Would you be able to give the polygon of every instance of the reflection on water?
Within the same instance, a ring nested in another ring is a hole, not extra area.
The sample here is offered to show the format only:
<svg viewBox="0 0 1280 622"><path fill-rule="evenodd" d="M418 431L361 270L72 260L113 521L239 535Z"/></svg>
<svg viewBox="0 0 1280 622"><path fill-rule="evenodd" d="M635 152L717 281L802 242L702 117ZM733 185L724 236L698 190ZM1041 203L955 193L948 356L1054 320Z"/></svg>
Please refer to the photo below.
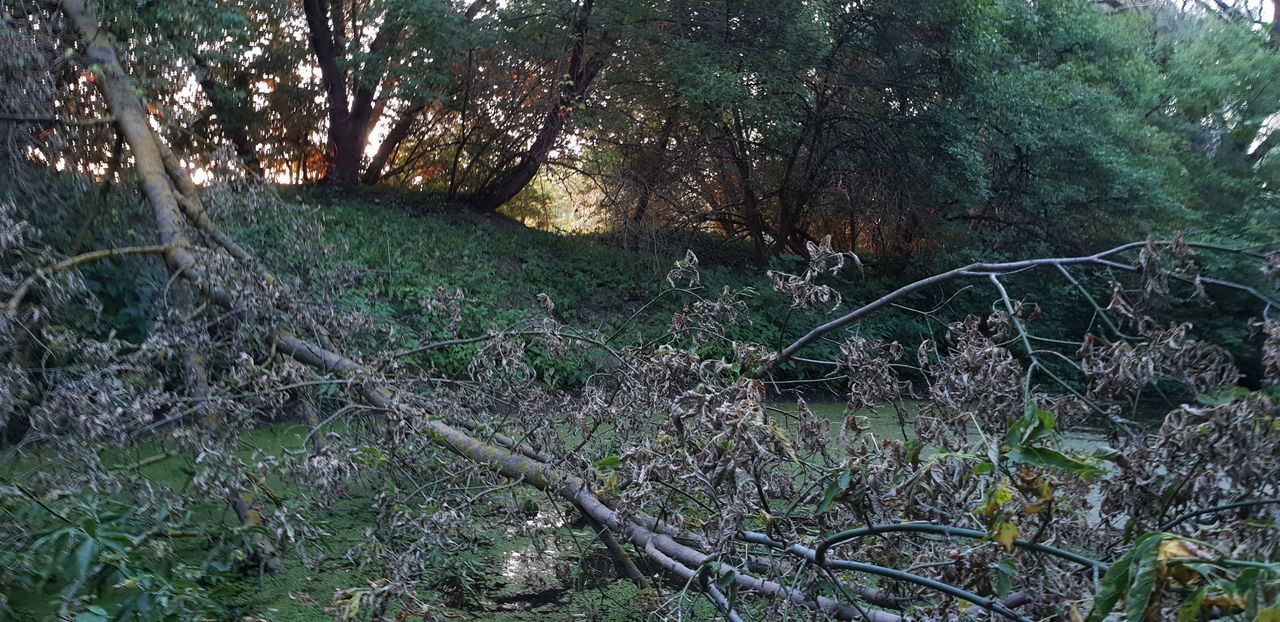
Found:
<svg viewBox="0 0 1280 622"><path fill-rule="evenodd" d="M528 539L527 543L503 553L499 568L503 585L489 597L499 610L508 611L561 611L576 590L603 585L618 576L603 546L589 527L567 520L565 513L558 506L551 509L540 508L535 515L505 528L502 535L508 542Z"/></svg>

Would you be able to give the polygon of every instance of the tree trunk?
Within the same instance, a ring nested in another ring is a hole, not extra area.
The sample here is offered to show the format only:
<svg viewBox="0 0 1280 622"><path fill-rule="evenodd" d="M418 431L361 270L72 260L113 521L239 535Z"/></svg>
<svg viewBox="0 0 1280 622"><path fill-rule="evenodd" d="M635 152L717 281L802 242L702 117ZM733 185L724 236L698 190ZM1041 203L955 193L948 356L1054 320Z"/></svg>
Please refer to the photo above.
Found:
<svg viewBox="0 0 1280 622"><path fill-rule="evenodd" d="M166 150L150 126L146 112L131 81L125 73L98 20L80 0L61 0L61 9L87 45L87 59L100 70L101 79L95 81L116 121L121 134L131 150L144 194L152 205L160 240L166 249L164 254L169 271L174 275L170 291L174 307L184 317L195 315L193 283L208 281L191 250L186 220L198 213L195 206L183 211L180 186L191 182L183 176L180 183L170 176L165 163ZM184 381L188 395L199 403L209 395L209 384L203 354L193 345L188 345L181 353ZM277 570L284 566L272 545L263 538L255 537L255 553L268 569ZM218 432L222 426L212 409L197 409L200 426L209 434ZM231 501L238 510L251 506L252 500L241 493ZM232 299L224 294L214 294L215 301L231 307ZM207 219L201 207L198 212Z"/></svg>
<svg viewBox="0 0 1280 622"><path fill-rule="evenodd" d="M190 252L190 245L174 188L165 170L162 157L154 139L147 115L99 23L80 0L62 0L61 5L63 11L87 45L87 59L101 70L103 78L96 82L116 120L117 126L130 148L139 176L142 191L152 205L161 243L171 248L164 254L171 273L183 273L197 268L196 260Z"/></svg>
<svg viewBox="0 0 1280 622"><path fill-rule="evenodd" d="M733 163L735 167L739 191L743 207L743 218L752 241L754 258L757 264L765 265L767 257L767 251L763 235L765 225L759 206L759 201L751 180L752 172L750 163L745 154L740 152L731 140L730 149Z"/></svg>
<svg viewBox="0 0 1280 622"><path fill-rule="evenodd" d="M608 57L608 52L597 53L588 57L586 41L594 0L585 0L574 26L574 41L567 73L569 78L561 83L560 93L554 106L547 114L529 150L522 155L516 164L499 175L465 200L474 210L491 213L513 198L531 182L554 148L565 126L570 111L581 104L590 84L602 68Z"/></svg>
<svg viewBox="0 0 1280 622"><path fill-rule="evenodd" d="M307 22L311 47L321 72L328 110L329 132L329 150L327 154L326 170L321 182L350 187L359 184L361 162L374 119L374 99L379 85L385 73L386 61L384 57L394 49L404 28L399 16L390 12L386 15L370 47L369 54L374 64L361 68L354 77L355 87L354 97L348 97L348 77L338 61L340 41L328 18L330 14L325 0L303 0L303 7ZM342 20L335 20L340 29Z"/></svg>
<svg viewBox="0 0 1280 622"><path fill-rule="evenodd" d="M667 149L667 145L672 135L676 120L676 115L673 111L666 119L660 132L657 142L650 151L650 157L640 164L643 168L641 193L639 197L631 220L636 223L642 222L648 210L653 193L653 187L663 167Z"/></svg>
<svg viewBox="0 0 1280 622"><path fill-rule="evenodd" d="M362 177L362 183L369 185L375 184L383 178L383 172L387 164L403 142L407 138L414 123L422 112L427 106L426 102L412 104L406 111L402 113L391 128L367 167Z"/></svg>
<svg viewBox="0 0 1280 622"><path fill-rule="evenodd" d="M364 131L349 117L330 128L330 153L325 173L320 182L349 187L357 186L363 146L359 138Z"/></svg>

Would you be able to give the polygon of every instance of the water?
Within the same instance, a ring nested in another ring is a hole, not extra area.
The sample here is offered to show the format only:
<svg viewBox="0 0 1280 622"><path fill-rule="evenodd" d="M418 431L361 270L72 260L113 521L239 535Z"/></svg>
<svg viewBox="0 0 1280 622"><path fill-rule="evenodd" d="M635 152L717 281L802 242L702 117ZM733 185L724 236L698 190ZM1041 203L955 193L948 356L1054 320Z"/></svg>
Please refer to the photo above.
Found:
<svg viewBox="0 0 1280 622"><path fill-rule="evenodd" d="M897 410L891 405L857 411L854 415L862 417L870 428L869 432L881 438L902 441L915 438L913 422L918 413L918 405L909 402L902 405L901 419ZM1064 432L1062 436L1062 448L1074 451L1089 452L1107 445L1105 435L1099 428L1077 427ZM810 410L819 416L828 419L831 423L831 434L836 434L847 416L846 406L842 403L807 403ZM797 409L794 403L779 403L770 406L789 412L793 412ZM977 429L970 428L971 439L977 440Z"/></svg>
<svg viewBox="0 0 1280 622"><path fill-rule="evenodd" d="M608 596L595 596L590 603L581 600L584 593L603 594L603 590L628 584L612 558L590 528L572 513L543 499L537 512L518 523L504 527L502 536L511 547L501 552L498 562L501 579L497 588L485 596L489 605L474 611L482 617L493 616L497 619L530 619L551 614L559 615L596 606L617 607L620 603L610 603ZM904 404L901 415L891 406L856 412L858 416L864 417L871 433L885 439L902 440L914 437L913 419L919 414L916 404ZM1063 449L1088 452L1107 444L1100 430L1076 429L1064 434ZM833 438L848 415L843 403L809 403L810 410L830 422ZM795 403L770 404L779 420L790 420L786 415L776 411L795 412ZM634 599L625 599L626 604L636 606ZM973 439L977 440L977 431L972 429Z"/></svg>

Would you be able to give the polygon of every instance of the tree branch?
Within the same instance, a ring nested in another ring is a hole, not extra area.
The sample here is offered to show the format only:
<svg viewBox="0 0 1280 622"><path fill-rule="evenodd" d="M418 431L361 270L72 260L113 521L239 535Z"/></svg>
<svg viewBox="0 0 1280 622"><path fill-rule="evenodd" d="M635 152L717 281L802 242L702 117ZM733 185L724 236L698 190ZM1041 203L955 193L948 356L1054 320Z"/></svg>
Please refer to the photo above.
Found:
<svg viewBox="0 0 1280 622"><path fill-rule="evenodd" d="M0 309L6 312L16 311L21 302L35 283L51 274L66 270L85 263L134 255L149 254L164 254L170 250L169 245L154 245L117 248L93 251L74 256L38 269L30 276L22 282L12 295L8 303Z"/></svg>

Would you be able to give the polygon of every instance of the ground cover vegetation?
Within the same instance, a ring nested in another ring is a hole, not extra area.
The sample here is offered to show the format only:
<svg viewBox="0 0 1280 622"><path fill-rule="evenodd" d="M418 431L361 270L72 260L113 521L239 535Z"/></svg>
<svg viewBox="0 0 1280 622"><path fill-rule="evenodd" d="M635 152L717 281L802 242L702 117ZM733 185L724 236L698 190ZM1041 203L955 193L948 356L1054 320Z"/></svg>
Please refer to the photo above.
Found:
<svg viewBox="0 0 1280 622"><path fill-rule="evenodd" d="M0 618L75 620L708 619L1269 621L1280 618L1280 209L1275 198L1280 18L1275 2L1020 2L700 2L361 0L166 2L3 0L0 24Z"/></svg>

